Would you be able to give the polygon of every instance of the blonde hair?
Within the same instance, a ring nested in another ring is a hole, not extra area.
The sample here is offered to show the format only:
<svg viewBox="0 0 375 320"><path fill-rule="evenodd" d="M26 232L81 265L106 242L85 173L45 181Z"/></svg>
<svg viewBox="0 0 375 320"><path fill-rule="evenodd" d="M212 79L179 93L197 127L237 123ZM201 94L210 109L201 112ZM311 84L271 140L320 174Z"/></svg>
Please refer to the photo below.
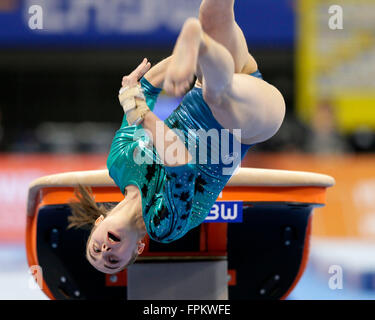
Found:
<svg viewBox="0 0 375 320"><path fill-rule="evenodd" d="M67 229L71 229L71 228L91 230L89 237L86 244L87 247L95 228L95 221L102 215L106 218L113 207L109 207L104 205L98 205L95 201L91 188L80 184L75 188L74 193L78 201L74 201L68 202L72 212L72 215L67 218L69 223ZM120 271L126 268L135 262L138 256L138 252L134 252L129 261Z"/></svg>
<svg viewBox="0 0 375 320"><path fill-rule="evenodd" d="M105 218L110 210L103 205L98 206L92 194L92 189L79 184L75 189L74 193L78 201L72 201L68 203L72 211L72 215L68 217L68 223L69 221L68 229L72 228L91 229L95 224L95 222L102 214Z"/></svg>

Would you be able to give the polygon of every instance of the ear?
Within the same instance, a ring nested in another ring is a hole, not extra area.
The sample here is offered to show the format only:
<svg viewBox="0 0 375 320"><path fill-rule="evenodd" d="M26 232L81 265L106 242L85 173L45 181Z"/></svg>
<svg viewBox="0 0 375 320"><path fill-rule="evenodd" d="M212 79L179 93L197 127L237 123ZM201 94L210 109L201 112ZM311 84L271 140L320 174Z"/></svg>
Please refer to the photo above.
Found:
<svg viewBox="0 0 375 320"><path fill-rule="evenodd" d="M141 241L139 241L138 244L138 254L141 254L143 252L145 247L145 243Z"/></svg>
<svg viewBox="0 0 375 320"><path fill-rule="evenodd" d="M102 214L101 216L97 218L95 222L95 226L97 226L104 220L104 216Z"/></svg>

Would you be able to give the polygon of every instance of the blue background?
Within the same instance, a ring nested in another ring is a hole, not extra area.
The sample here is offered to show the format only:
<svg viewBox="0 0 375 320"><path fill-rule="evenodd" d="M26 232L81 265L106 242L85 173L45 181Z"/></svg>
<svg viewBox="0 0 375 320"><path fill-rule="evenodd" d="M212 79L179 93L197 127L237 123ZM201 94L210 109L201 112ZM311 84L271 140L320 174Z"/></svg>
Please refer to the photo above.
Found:
<svg viewBox="0 0 375 320"><path fill-rule="evenodd" d="M4 48L25 47L35 47L40 48L41 44L44 48L65 47L92 47L96 48L121 47L150 48L161 47L169 47L173 45L178 33L173 31L162 24L149 31L142 33L135 33L112 31L104 33L99 31L95 22L97 12L93 9L88 10L91 18L80 35L70 31L57 33L40 30L31 30L28 26L28 19L32 16L28 12L29 5L38 1L14 0L14 8L5 8L0 5L0 46ZM236 18L246 37L253 47L293 47L295 32L295 16L293 0L237 0L235 10ZM121 0L126 7L132 10L142 10L139 6L139 0ZM68 0L45 0L57 5L63 13L70 5ZM173 0L162 0L160 12L166 12L177 3ZM165 24L168 24L168 14L163 14ZM198 13L198 5L195 12ZM44 15L48 14L45 9ZM39 1L43 7L42 0Z"/></svg>

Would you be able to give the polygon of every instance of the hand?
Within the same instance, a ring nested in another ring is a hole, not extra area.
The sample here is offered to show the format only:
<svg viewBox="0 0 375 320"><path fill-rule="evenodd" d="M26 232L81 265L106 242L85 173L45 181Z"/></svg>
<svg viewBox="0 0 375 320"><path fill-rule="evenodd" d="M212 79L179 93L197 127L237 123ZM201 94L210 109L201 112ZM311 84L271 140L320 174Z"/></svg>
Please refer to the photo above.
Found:
<svg viewBox="0 0 375 320"><path fill-rule="evenodd" d="M151 65L145 57L141 64L131 73L127 76L124 76L122 80L122 87L119 92L119 101L126 115L127 120L130 125L138 125L143 121L144 117L150 110L147 105L142 91L139 85L139 80L151 69Z"/></svg>
<svg viewBox="0 0 375 320"><path fill-rule="evenodd" d="M148 61L146 57L142 62L133 72L128 75L123 77L122 80L122 87L132 87L136 86L141 78L149 71L151 67L151 63L149 62Z"/></svg>

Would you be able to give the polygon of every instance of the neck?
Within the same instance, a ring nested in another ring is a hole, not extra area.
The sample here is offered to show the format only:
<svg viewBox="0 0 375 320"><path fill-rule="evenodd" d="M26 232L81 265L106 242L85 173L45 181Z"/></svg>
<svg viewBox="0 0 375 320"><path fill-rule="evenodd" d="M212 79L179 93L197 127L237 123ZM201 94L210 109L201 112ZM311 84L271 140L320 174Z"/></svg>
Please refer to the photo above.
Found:
<svg viewBox="0 0 375 320"><path fill-rule="evenodd" d="M142 198L138 187L130 185L125 188L125 198L117 205L116 210L123 218L125 223L135 228L138 232L142 239L146 234L146 228L144 222L142 211Z"/></svg>
<svg viewBox="0 0 375 320"><path fill-rule="evenodd" d="M132 185L128 185L125 189L126 198L131 199L140 198L141 200L141 195L137 186Z"/></svg>

